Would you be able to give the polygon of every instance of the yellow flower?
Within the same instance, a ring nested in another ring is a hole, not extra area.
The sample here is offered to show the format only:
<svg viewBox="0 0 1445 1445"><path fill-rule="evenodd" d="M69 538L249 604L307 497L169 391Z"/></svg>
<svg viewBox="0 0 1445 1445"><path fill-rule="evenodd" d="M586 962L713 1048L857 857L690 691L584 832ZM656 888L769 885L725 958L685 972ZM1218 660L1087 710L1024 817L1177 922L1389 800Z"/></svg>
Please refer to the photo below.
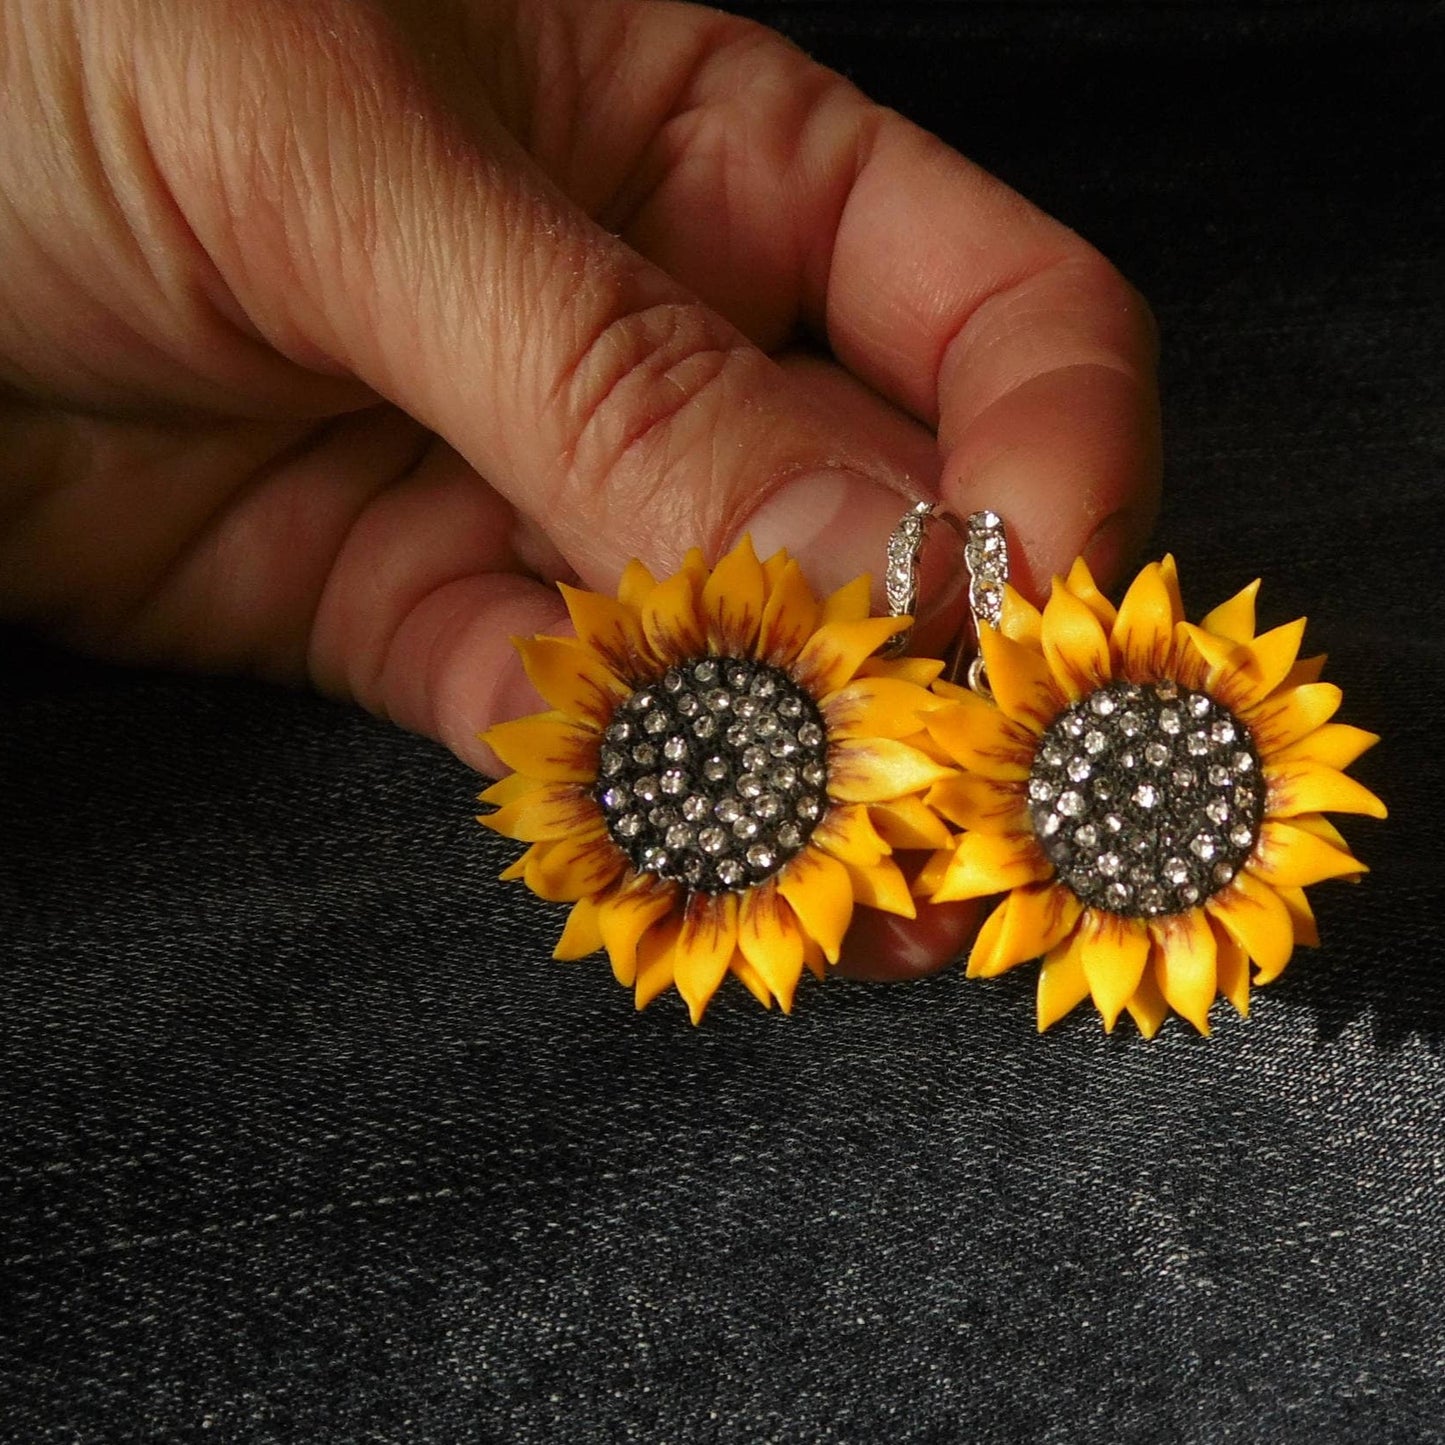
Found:
<svg viewBox="0 0 1445 1445"><path fill-rule="evenodd" d="M942 665L912 658L888 663L872 654L909 619L870 617L866 576L818 602L796 563L784 551L761 563L747 538L710 570L695 549L677 574L659 582L636 560L624 572L617 598L562 587L577 639L540 636L517 643L532 684L554 710L497 726L482 735L502 762L516 771L480 795L497 809L478 821L531 847L502 877L523 880L540 897L573 905L553 956L573 960L605 948L618 982L634 990L639 1009L675 983L696 1024L722 980L731 972L763 1003L789 1009L804 965L819 976L837 956L856 903L911 917L915 906L891 849L944 847L952 834L921 796L954 770L907 740L927 742L923 720L943 702L928 690Z"/></svg>
<svg viewBox="0 0 1445 1445"><path fill-rule="evenodd" d="M981 648L994 703L943 682L935 685L954 705L929 717L927 728L941 755L957 761L965 771L934 786L927 801L964 830L951 847L933 855L918 884L937 901L1005 894L981 929L967 965L970 976L993 976L1039 956L1038 1023L1043 1030L1091 995L1109 1030L1126 1008L1145 1036L1153 1036L1171 1008L1207 1034L1209 1009L1219 993L1247 1014L1252 961L1257 984L1277 978L1297 945L1319 942L1303 886L1331 877L1357 878L1366 871L1323 812L1386 813L1379 799L1341 771L1378 739L1363 730L1330 721L1342 698L1339 688L1318 680L1324 658L1298 660L1303 619L1255 636L1255 582L1194 626L1184 621L1173 558L1144 567L1115 612L1081 561L1054 588L1042 613L1008 588L998 630L983 629Z"/></svg>

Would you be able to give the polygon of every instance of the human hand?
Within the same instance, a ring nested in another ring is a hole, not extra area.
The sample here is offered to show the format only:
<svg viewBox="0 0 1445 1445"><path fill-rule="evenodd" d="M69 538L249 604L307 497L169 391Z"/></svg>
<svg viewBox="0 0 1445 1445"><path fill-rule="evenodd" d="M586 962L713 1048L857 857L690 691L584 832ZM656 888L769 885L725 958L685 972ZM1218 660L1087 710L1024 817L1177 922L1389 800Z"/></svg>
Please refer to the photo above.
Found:
<svg viewBox="0 0 1445 1445"><path fill-rule="evenodd" d="M55 5L0 0L0 439L0 611L100 655L307 681L434 737L485 769L479 729L537 706L508 639L561 625L556 578L610 591L629 556L665 574L694 543L716 555L745 530L763 552L787 545L821 589L878 566L889 529L914 497L940 497L959 513L989 504L1009 520L1026 591L1083 551L1106 577L1149 527L1158 462L1151 326L1139 298L1089 246L938 142L756 26L713 12L640 0L432 3L98 0ZM925 595L937 641L957 614L952 559L933 557ZM867 943L896 961L910 950L893 934ZM943 956L931 934L908 968Z"/></svg>

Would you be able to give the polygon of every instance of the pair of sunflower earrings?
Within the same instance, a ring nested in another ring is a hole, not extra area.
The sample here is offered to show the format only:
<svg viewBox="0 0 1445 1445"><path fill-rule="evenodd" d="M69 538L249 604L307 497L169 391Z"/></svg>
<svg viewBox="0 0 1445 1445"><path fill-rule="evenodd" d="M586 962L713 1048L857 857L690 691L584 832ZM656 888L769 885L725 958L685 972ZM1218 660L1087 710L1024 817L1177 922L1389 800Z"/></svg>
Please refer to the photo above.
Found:
<svg viewBox="0 0 1445 1445"><path fill-rule="evenodd" d="M1342 692L1319 678L1324 658L1299 659L1304 620L1256 634L1254 583L1192 625L1185 620L1173 558L1146 565L1114 608L1079 559L1040 611L1007 584L1007 543L997 515L976 513L963 529L978 652L963 686L945 679L943 662L899 655L907 639L924 528L941 514L922 503L900 522L887 553L888 617L871 617L866 575L820 601L786 551L760 561L747 538L710 568L697 549L664 581L632 561L614 598L562 586L576 638L537 637L517 643L530 680L553 710L496 726L482 736L512 773L481 793L486 827L531 846L502 874L545 899L572 905L553 957L575 960L603 949L640 1008L675 986L696 1022L729 974L765 1005L790 1010L803 968L823 978L858 907L914 918L919 903L998 897L968 955L968 975L988 978L1038 958L1037 1020L1041 1031L1090 998L1110 1031L1125 1010L1150 1038L1172 1009L1204 1033L1217 996L1247 1014L1250 986L1277 978L1297 945L1319 942L1304 887L1366 872L1325 812L1385 815L1383 803L1343 771L1378 738L1333 720ZM896 854L925 858L905 875Z"/></svg>

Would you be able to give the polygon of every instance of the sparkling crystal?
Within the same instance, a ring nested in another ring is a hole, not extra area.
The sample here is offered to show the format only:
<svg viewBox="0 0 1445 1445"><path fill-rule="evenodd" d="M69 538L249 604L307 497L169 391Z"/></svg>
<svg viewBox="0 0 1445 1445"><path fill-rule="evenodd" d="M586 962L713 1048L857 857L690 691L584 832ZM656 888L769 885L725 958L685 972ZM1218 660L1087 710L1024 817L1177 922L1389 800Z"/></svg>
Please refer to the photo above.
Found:
<svg viewBox="0 0 1445 1445"><path fill-rule="evenodd" d="M1099 716L1108 716L1115 712L1117 705L1115 699L1109 691L1101 690L1094 693L1089 700L1089 706L1092 712Z"/></svg>
<svg viewBox="0 0 1445 1445"><path fill-rule="evenodd" d="M1039 827L1039 832L1046 837L1051 837L1057 833L1061 826L1061 820L1058 815L1051 813L1044 817Z"/></svg>
<svg viewBox="0 0 1445 1445"><path fill-rule="evenodd" d="M1204 810L1205 814L1212 822L1222 825L1227 822L1230 815L1229 804L1222 798L1214 798L1207 803Z"/></svg>
<svg viewBox="0 0 1445 1445"><path fill-rule="evenodd" d="M827 771L826 766L818 762L810 762L805 764L801 770L801 775L805 783L812 787L823 787L827 780Z"/></svg>
<svg viewBox="0 0 1445 1445"><path fill-rule="evenodd" d="M741 755L740 762L743 769L748 772L759 772L768 766L769 754L766 748L754 745L746 748Z"/></svg>
<svg viewBox="0 0 1445 1445"><path fill-rule="evenodd" d="M1213 743L1221 745L1227 745L1233 743L1237 735L1237 731L1233 722L1225 717L1215 721L1210 728L1210 738Z"/></svg>
<svg viewBox="0 0 1445 1445"><path fill-rule="evenodd" d="M1158 717L1158 728L1164 733L1172 736L1180 733L1182 729L1182 719L1180 713L1174 708L1162 710Z"/></svg>
<svg viewBox="0 0 1445 1445"><path fill-rule="evenodd" d="M1114 812L1104 815L1103 824L1108 833L1119 834L1125 830L1125 824L1123 818Z"/></svg>
<svg viewBox="0 0 1445 1445"><path fill-rule="evenodd" d="M1161 871L1164 877L1168 882L1178 885L1186 883L1190 876L1190 865L1181 857L1175 856L1166 858Z"/></svg>
<svg viewBox="0 0 1445 1445"><path fill-rule="evenodd" d="M815 748L822 745L824 741L824 734L822 728L814 722L807 722L798 728L796 735L799 744L807 748Z"/></svg>
<svg viewBox="0 0 1445 1445"><path fill-rule="evenodd" d="M1245 773L1251 771L1254 766L1254 758L1249 752L1240 751L1234 754L1233 763L1235 771L1239 773Z"/></svg>
<svg viewBox="0 0 1445 1445"><path fill-rule="evenodd" d="M685 798L681 806L682 816L689 821L696 823L708 816L712 806L707 798L698 794L693 794Z"/></svg>
<svg viewBox="0 0 1445 1445"><path fill-rule="evenodd" d="M1220 862L1214 866L1211 876L1216 883L1222 885L1230 883L1235 875L1235 868L1227 862Z"/></svg>
<svg viewBox="0 0 1445 1445"><path fill-rule="evenodd" d="M661 872L667 865L669 861L669 856L664 848L653 844L644 849L642 855L642 864L644 871Z"/></svg>
<svg viewBox="0 0 1445 1445"><path fill-rule="evenodd" d="M621 743L630 740L633 734L632 725L625 719L613 720L603 735L608 742Z"/></svg>
<svg viewBox="0 0 1445 1445"><path fill-rule="evenodd" d="M1092 766L1085 758L1075 757L1069 760L1066 770L1069 780L1080 783L1090 777L1092 770Z"/></svg>
<svg viewBox="0 0 1445 1445"><path fill-rule="evenodd" d="M617 811L624 807L629 799L629 791L625 785L609 787L602 793L600 801L603 807L609 811Z"/></svg>
<svg viewBox="0 0 1445 1445"><path fill-rule="evenodd" d="M760 775L753 773L748 773L739 778L736 786L738 795L745 799L754 799L760 796L765 790L765 781Z"/></svg>
<svg viewBox="0 0 1445 1445"><path fill-rule="evenodd" d="M1208 781L1213 785L1218 787L1227 786L1232 780L1232 776L1228 769L1219 764L1213 764L1208 769L1207 773Z"/></svg>
<svg viewBox="0 0 1445 1445"><path fill-rule="evenodd" d="M655 775L648 774L638 778L633 785L633 791L636 797L645 802L653 802L658 798L660 789L659 780Z"/></svg>
<svg viewBox="0 0 1445 1445"><path fill-rule="evenodd" d="M711 756L703 763L703 775L707 780L715 782L723 780L728 776L730 769L726 761L721 756Z"/></svg>
<svg viewBox="0 0 1445 1445"><path fill-rule="evenodd" d="M1117 875L1122 871L1123 861L1119 854L1111 851L1101 854L1096 861L1097 869L1106 876L1112 877Z"/></svg>
<svg viewBox="0 0 1445 1445"><path fill-rule="evenodd" d="M1062 749L1055 743L1051 741L1043 744L1040 750L1039 757L1044 766L1051 768L1061 767L1065 759L1065 755Z"/></svg>
<svg viewBox="0 0 1445 1445"><path fill-rule="evenodd" d="M776 834L779 845L784 849L795 850L801 846L805 836L801 828L792 822L783 824L779 827Z"/></svg>
<svg viewBox="0 0 1445 1445"><path fill-rule="evenodd" d="M1190 905L1198 902L1201 896L1201 890L1193 884L1185 884L1179 890L1178 896L1183 903Z"/></svg>
<svg viewBox="0 0 1445 1445"><path fill-rule="evenodd" d="M805 821L815 821L823 815L823 804L820 798L812 794L804 794L794 805L794 814Z"/></svg>
<svg viewBox="0 0 1445 1445"><path fill-rule="evenodd" d="M777 685L773 678L767 673L761 673L752 680L749 690L752 696L765 699L774 696L777 690Z"/></svg>
<svg viewBox="0 0 1445 1445"><path fill-rule="evenodd" d="M602 747L599 754L599 769L602 774L610 776L622 770L626 764L626 756L616 748L608 747Z"/></svg>
<svg viewBox="0 0 1445 1445"><path fill-rule="evenodd" d="M774 765L768 775L768 780L774 788L787 792L795 788L798 780L797 770L791 765L786 763ZM767 761L765 757L763 766Z"/></svg>
<svg viewBox="0 0 1445 1445"><path fill-rule="evenodd" d="M677 820L677 814L675 810L667 805L660 804L649 809L647 816L648 821L654 831L662 833Z"/></svg>
<svg viewBox="0 0 1445 1445"><path fill-rule="evenodd" d="M736 699L733 704L734 715L744 720L750 721L758 717L760 705L756 699L744 696Z"/></svg>
<svg viewBox="0 0 1445 1445"><path fill-rule="evenodd" d="M1144 755L1146 762L1152 766L1159 767L1167 763L1171 757L1171 750L1167 745L1159 742L1151 742L1144 748Z"/></svg>
<svg viewBox="0 0 1445 1445"><path fill-rule="evenodd" d="M644 827L644 818L638 813L628 813L617 819L612 825L613 830L625 838L633 838L638 836Z"/></svg>
<svg viewBox="0 0 1445 1445"><path fill-rule="evenodd" d="M661 774L660 785L663 792L669 795L677 796L686 792L688 788L688 782L686 774L680 769L668 769Z"/></svg>
<svg viewBox="0 0 1445 1445"><path fill-rule="evenodd" d="M1155 684L1154 691L1157 698L1162 701L1169 702L1176 700L1179 694L1178 685L1171 679L1164 679Z"/></svg>
<svg viewBox="0 0 1445 1445"><path fill-rule="evenodd" d="M1159 797L1158 791L1153 785L1146 783L1141 785L1134 791L1134 801L1143 808L1153 808L1158 801Z"/></svg>
<svg viewBox="0 0 1445 1445"><path fill-rule="evenodd" d="M711 659L704 659L694 663L692 670L694 681L704 685L709 685L716 682L719 674L716 662Z"/></svg>
<svg viewBox="0 0 1445 1445"><path fill-rule="evenodd" d="M1102 776L1095 779L1093 785L1093 793L1096 798L1102 801L1110 801L1116 794L1117 790L1112 780L1106 776Z"/></svg>
<svg viewBox="0 0 1445 1445"><path fill-rule="evenodd" d="M728 681L731 688L736 691L742 691L748 687L750 676L749 670L746 666L735 665L728 670Z"/></svg>
<svg viewBox="0 0 1445 1445"><path fill-rule="evenodd" d="M1131 750L1126 750L1119 756L1119 762L1123 767L1132 769L1137 766L1139 760L1137 754Z"/></svg>
<svg viewBox="0 0 1445 1445"><path fill-rule="evenodd" d="M1105 890L1105 894L1108 902L1118 908L1122 908L1130 902L1133 896L1132 888L1122 882L1116 881L1109 884Z"/></svg>
<svg viewBox="0 0 1445 1445"><path fill-rule="evenodd" d="M1194 837L1189 846L1191 851L1201 859L1207 861L1213 858L1217 851L1217 841L1213 836L1206 834L1199 834Z"/></svg>
<svg viewBox="0 0 1445 1445"><path fill-rule="evenodd" d="M690 846L693 840L693 830L684 823L672 824L667 830L664 839L667 848L671 850L680 850Z"/></svg>
<svg viewBox="0 0 1445 1445"><path fill-rule="evenodd" d="M715 713L725 712L730 708L732 700L731 693L724 689L717 689L709 692L704 699L705 704L709 710Z"/></svg>
<svg viewBox="0 0 1445 1445"><path fill-rule="evenodd" d="M1203 694L1195 693L1188 699L1187 708L1191 715L1195 717L1202 717L1208 714L1211 708L1210 698Z"/></svg>
<svg viewBox="0 0 1445 1445"><path fill-rule="evenodd" d="M1036 802L1049 802L1058 794L1058 787L1051 779L1035 775L1030 778L1027 789L1029 798Z"/></svg>
<svg viewBox="0 0 1445 1445"><path fill-rule="evenodd" d="M766 844L757 843L751 846L747 851L746 857L748 865L756 871L767 872L773 868L777 860L777 856L774 850Z"/></svg>
<svg viewBox="0 0 1445 1445"><path fill-rule="evenodd" d="M644 729L649 734L657 736L667 731L671 725L666 714L661 712L651 712L644 717L643 722Z"/></svg>
<svg viewBox="0 0 1445 1445"><path fill-rule="evenodd" d="M1070 789L1059 798L1057 806L1058 811L1068 817L1081 817L1085 810L1085 801L1082 794Z"/></svg>
<svg viewBox="0 0 1445 1445"><path fill-rule="evenodd" d="M1238 824L1231 829L1229 835L1230 842L1235 846L1241 848L1248 848L1255 842L1255 830L1246 824Z"/></svg>
<svg viewBox="0 0 1445 1445"><path fill-rule="evenodd" d="M675 694L681 691L685 685L682 675L676 668L669 668L662 679L661 684L664 690L671 694Z"/></svg>
<svg viewBox="0 0 1445 1445"><path fill-rule="evenodd" d="M771 739L768 745L768 752L771 757L780 759L792 757L798 750L798 745L793 738L785 734L780 734Z"/></svg>
<svg viewBox="0 0 1445 1445"><path fill-rule="evenodd" d="M1189 754L1193 756L1202 756L1210 751L1209 739L1203 731L1194 731L1187 736L1186 744Z"/></svg>
<svg viewBox="0 0 1445 1445"><path fill-rule="evenodd" d="M712 737L716 731L716 721L713 716L706 713L701 713L692 720L692 729L697 738L704 739Z"/></svg>
<svg viewBox="0 0 1445 1445"><path fill-rule="evenodd" d="M1087 732L1084 736L1083 743L1086 752L1092 755L1096 755L1104 751L1108 744L1107 738L1103 732L1096 729Z"/></svg>
<svg viewBox="0 0 1445 1445"><path fill-rule="evenodd" d="M713 810L714 814L721 822L729 824L734 822L744 814L744 807L741 801L735 796L726 796L718 801Z"/></svg>
<svg viewBox="0 0 1445 1445"><path fill-rule="evenodd" d="M702 705L699 699L693 693L688 693L679 697L675 705L677 713L686 718L690 718L696 715L700 710Z"/></svg>
<svg viewBox="0 0 1445 1445"><path fill-rule="evenodd" d="M771 738L778 732L780 725L779 721L772 713L766 713L756 719L752 729L754 736L764 740Z"/></svg>
<svg viewBox="0 0 1445 1445"><path fill-rule="evenodd" d="M745 878L745 870L743 864L737 859L729 857L719 861L716 870L719 879L726 887L735 887L741 884Z"/></svg>
<svg viewBox="0 0 1445 1445"><path fill-rule="evenodd" d="M701 830L698 836L698 846L706 853L715 855L724 852L728 845L728 835L721 827L711 826Z"/></svg>
<svg viewBox="0 0 1445 1445"><path fill-rule="evenodd" d="M1144 718L1139 712L1131 710L1124 713L1119 720L1119 730L1124 737L1131 738L1137 736L1144 728Z"/></svg>
<svg viewBox="0 0 1445 1445"><path fill-rule="evenodd" d="M1195 773L1189 768L1178 768L1171 774L1171 780L1175 788L1185 790L1192 788L1197 780Z"/></svg>
<svg viewBox="0 0 1445 1445"><path fill-rule="evenodd" d="M751 817L744 816L737 819L732 826L733 836L740 840L749 841L759 836L760 826L757 820Z"/></svg>
<svg viewBox="0 0 1445 1445"><path fill-rule="evenodd" d="M684 760L690 755L690 747L686 739L679 735L669 736L663 745L663 757L669 761L676 762Z"/></svg>
<svg viewBox="0 0 1445 1445"><path fill-rule="evenodd" d="M784 810L782 801L777 794L769 792L760 795L751 803L751 810L754 816L763 821L771 821L780 817Z"/></svg>
<svg viewBox="0 0 1445 1445"><path fill-rule="evenodd" d="M1153 916L1164 912L1168 906L1168 900L1164 890L1156 884L1149 884L1141 888L1138 899L1140 907L1145 914Z"/></svg>
<svg viewBox="0 0 1445 1445"><path fill-rule="evenodd" d="M785 697L779 704L777 710L780 716L786 719L795 719L801 716L803 711L803 704L795 697Z"/></svg>
<svg viewBox="0 0 1445 1445"><path fill-rule="evenodd" d="M1080 738L1085 731L1085 724L1083 719L1076 714L1067 714L1062 724L1063 730L1070 738Z"/></svg>
<svg viewBox="0 0 1445 1445"><path fill-rule="evenodd" d="M632 761L638 768L649 768L654 766L657 760L657 750L652 743L642 742L633 747L631 754Z"/></svg>
<svg viewBox="0 0 1445 1445"><path fill-rule="evenodd" d="M1097 846L1099 839L1099 829L1091 823L1078 827L1074 833L1074 840L1080 847L1092 849Z"/></svg>

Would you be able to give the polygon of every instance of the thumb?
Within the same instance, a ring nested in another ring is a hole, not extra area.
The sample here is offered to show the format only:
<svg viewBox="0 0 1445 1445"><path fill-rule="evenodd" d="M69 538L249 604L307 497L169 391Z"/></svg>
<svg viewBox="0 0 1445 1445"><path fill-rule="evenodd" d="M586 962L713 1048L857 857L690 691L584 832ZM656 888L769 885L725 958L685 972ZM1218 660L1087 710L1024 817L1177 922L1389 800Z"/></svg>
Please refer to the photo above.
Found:
<svg viewBox="0 0 1445 1445"><path fill-rule="evenodd" d="M368 10L314 6L290 14L284 60L292 92L281 122L254 110L245 123L215 127L220 175L206 193L230 199L226 212L189 217L250 319L284 353L353 374L438 432L545 537L584 583L610 588L631 556L667 572L696 544L715 555L746 530L763 556L785 543L820 590L881 567L888 532L925 489L862 418L842 420L815 407L805 387L727 322L569 202L474 95L444 106L407 48ZM266 54L278 64L275 44L239 48L241 55ZM242 75L235 84L237 106L255 89Z"/></svg>

